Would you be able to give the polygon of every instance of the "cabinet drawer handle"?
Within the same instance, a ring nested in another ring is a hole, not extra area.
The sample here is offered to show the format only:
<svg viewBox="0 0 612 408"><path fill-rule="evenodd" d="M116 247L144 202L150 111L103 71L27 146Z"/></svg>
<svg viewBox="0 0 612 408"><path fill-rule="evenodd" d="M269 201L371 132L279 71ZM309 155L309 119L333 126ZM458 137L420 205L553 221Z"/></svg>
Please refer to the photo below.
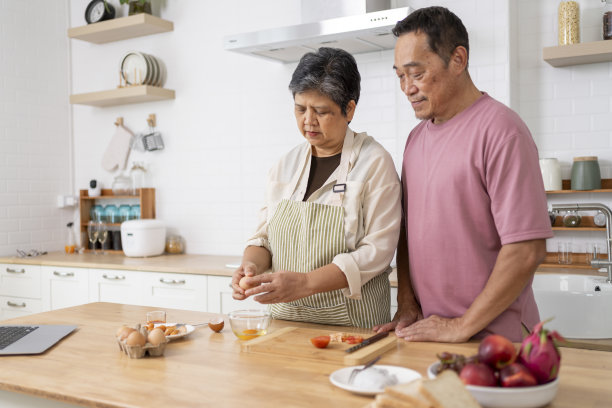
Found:
<svg viewBox="0 0 612 408"><path fill-rule="evenodd" d="M162 283L169 284L184 284L187 282L183 279L179 280L174 279L170 279L160 278L160 282Z"/></svg>
<svg viewBox="0 0 612 408"><path fill-rule="evenodd" d="M65 272L53 271L53 273L55 276L62 277L72 277L74 276L74 272Z"/></svg>
<svg viewBox="0 0 612 408"><path fill-rule="evenodd" d="M121 275L116 275L110 276L106 274L103 274L103 278L109 280L125 280L126 278L125 276Z"/></svg>
<svg viewBox="0 0 612 408"><path fill-rule="evenodd" d="M7 305L11 307L25 308L26 307L26 303L25 302L19 303L21 304L10 301L7 301Z"/></svg>
<svg viewBox="0 0 612 408"><path fill-rule="evenodd" d="M25 273L25 269L14 269L6 267L6 272L10 273L19 274L23 274Z"/></svg>

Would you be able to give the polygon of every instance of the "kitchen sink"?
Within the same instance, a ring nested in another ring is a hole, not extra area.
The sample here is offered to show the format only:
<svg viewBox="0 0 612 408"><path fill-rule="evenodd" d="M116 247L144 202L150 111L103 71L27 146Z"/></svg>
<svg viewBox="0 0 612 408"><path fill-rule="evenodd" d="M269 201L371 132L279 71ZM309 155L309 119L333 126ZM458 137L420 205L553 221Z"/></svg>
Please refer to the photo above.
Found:
<svg viewBox="0 0 612 408"><path fill-rule="evenodd" d="M536 274L532 286L542 321L553 318L545 327L556 330L567 339L603 339L612 338L612 285L606 282L606 277L564 274Z"/></svg>

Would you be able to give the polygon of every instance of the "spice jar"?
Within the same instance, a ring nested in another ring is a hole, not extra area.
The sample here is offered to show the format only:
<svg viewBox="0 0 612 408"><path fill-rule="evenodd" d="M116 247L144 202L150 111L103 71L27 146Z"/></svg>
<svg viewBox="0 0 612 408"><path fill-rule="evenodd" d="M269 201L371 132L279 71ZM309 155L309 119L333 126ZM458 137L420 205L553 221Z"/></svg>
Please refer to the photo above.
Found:
<svg viewBox="0 0 612 408"><path fill-rule="evenodd" d="M576 44L580 42L579 6L576 1L563 1L559 3L558 12L558 44L561 45Z"/></svg>
<svg viewBox="0 0 612 408"><path fill-rule="evenodd" d="M132 194L137 195L139 189L144 188L146 183L145 178L146 180L146 169L143 163L139 162L134 162L130 171L130 175L132 184Z"/></svg>
<svg viewBox="0 0 612 408"><path fill-rule="evenodd" d="M167 253L174 254L180 254L184 252L184 245L182 237L177 235L171 235L167 238L166 243L165 250Z"/></svg>
<svg viewBox="0 0 612 408"><path fill-rule="evenodd" d="M612 39L612 0L601 0L604 4L603 25L603 39L608 40Z"/></svg>

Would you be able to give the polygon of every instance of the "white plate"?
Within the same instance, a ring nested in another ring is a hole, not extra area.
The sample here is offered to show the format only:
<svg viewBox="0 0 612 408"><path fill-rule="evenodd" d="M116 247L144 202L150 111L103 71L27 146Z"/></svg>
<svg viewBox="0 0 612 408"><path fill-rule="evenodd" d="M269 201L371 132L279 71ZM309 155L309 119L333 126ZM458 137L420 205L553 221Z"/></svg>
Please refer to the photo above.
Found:
<svg viewBox="0 0 612 408"><path fill-rule="evenodd" d="M192 333L195 329L195 327L191 325L187 324L185 324L186 332L180 334L167 336L165 337L171 341L172 340L173 340L187 336ZM155 324L154 327L159 327L157 326L163 325L167 327L174 326L175 326L181 323L158 323L160 324Z"/></svg>
<svg viewBox="0 0 612 408"><path fill-rule="evenodd" d="M559 379L557 377L555 380L547 384L529 387L506 388L502 387L491 387L466 385L466 388L483 407L492 408L533 408L545 406L555 398L558 388ZM429 378L436 378L435 370L440 363L437 362L430 365L427 372Z"/></svg>
<svg viewBox="0 0 612 408"><path fill-rule="evenodd" d="M143 83L146 83L146 79L151 77L151 71L150 64L142 53L133 51L131 51L124 56L121 60L120 67L121 74L128 85Z"/></svg>
<svg viewBox="0 0 612 408"><path fill-rule="evenodd" d="M348 384L349 377L353 369L363 368L365 366L362 365L347 367L334 371L329 377L332 384L338 387L354 393L365 395L374 395L383 392L385 388L365 388L353 386ZM407 368L397 366L383 365L375 365L374 367L385 369L391 374L395 375L398 381L398 384L407 383L422 377L418 372Z"/></svg>

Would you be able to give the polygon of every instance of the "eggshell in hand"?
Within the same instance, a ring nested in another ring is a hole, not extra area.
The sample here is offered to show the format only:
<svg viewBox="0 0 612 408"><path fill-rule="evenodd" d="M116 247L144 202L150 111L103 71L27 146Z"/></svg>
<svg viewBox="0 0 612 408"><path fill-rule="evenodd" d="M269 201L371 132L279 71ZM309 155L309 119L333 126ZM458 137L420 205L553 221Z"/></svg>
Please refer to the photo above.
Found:
<svg viewBox="0 0 612 408"><path fill-rule="evenodd" d="M243 289L245 290L258 286L257 284L249 284L246 279L250 277L244 276L239 282L239 286Z"/></svg>

